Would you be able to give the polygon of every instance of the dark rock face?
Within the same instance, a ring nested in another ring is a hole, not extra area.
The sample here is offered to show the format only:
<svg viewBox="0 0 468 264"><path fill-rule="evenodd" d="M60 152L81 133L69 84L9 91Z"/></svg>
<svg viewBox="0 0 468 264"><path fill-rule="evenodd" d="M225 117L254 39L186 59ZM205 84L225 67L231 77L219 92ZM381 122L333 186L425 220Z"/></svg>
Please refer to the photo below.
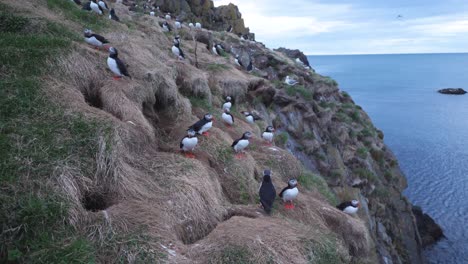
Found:
<svg viewBox="0 0 468 264"><path fill-rule="evenodd" d="M297 49L293 50L284 48L280 48L275 50L284 54L290 58L295 59L299 58L302 63L304 63L304 65L310 67L309 61L308 60L304 53Z"/></svg>
<svg viewBox="0 0 468 264"><path fill-rule="evenodd" d="M438 91L439 93L444 94L459 95L463 95L467 93L464 89L460 88L445 88L447 89L442 89Z"/></svg>
<svg viewBox="0 0 468 264"><path fill-rule="evenodd" d="M422 242L423 247L425 247L434 244L444 236L443 231L439 225L428 215L424 213L421 208L417 206L413 206L412 211L416 218L417 225Z"/></svg>

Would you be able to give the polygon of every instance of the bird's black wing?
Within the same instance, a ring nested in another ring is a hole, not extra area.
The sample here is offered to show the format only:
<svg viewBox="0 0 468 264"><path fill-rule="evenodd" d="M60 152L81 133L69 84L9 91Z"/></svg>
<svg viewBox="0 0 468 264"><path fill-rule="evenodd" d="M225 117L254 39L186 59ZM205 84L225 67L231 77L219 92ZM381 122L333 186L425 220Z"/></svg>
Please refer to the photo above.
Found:
<svg viewBox="0 0 468 264"><path fill-rule="evenodd" d="M122 75L129 77L132 77L129 74L125 65L119 58L116 58L116 62L120 71L121 71Z"/></svg>
<svg viewBox="0 0 468 264"><path fill-rule="evenodd" d="M233 124L234 122L234 116L232 114L228 113L229 117L230 115L232 119Z"/></svg>
<svg viewBox="0 0 468 264"><path fill-rule="evenodd" d="M185 56L181 48L179 46L179 52L181 53L178 55L185 59Z"/></svg>
<svg viewBox="0 0 468 264"><path fill-rule="evenodd" d="M276 197L276 191L273 184L271 182L267 183L263 182L259 191L260 201L261 202L264 209L267 213L270 213L274 202Z"/></svg>
<svg viewBox="0 0 468 264"><path fill-rule="evenodd" d="M283 193L290 188L289 187L288 185L287 187L286 187L280 192L279 197L283 197Z"/></svg>
<svg viewBox="0 0 468 264"><path fill-rule="evenodd" d="M109 8L106 2L102 1L103 2L106 9L110 9Z"/></svg>
<svg viewBox="0 0 468 264"><path fill-rule="evenodd" d="M205 119L204 118L198 121L190 127L189 126L189 130L190 128L194 130L194 131L198 133L205 124L207 123Z"/></svg>
<svg viewBox="0 0 468 264"><path fill-rule="evenodd" d="M87 2L84 6L83 4L82 10L86 10L90 11L91 9L90 5L91 7L91 1Z"/></svg>
<svg viewBox="0 0 468 264"><path fill-rule="evenodd" d="M351 206L352 206L352 203L349 201L345 202L344 202L336 206L336 208L340 209L342 212L346 207Z"/></svg>
<svg viewBox="0 0 468 264"><path fill-rule="evenodd" d="M93 37L93 36L99 41L103 43L109 43L109 41L102 36L97 34L92 34L91 37Z"/></svg>
<svg viewBox="0 0 468 264"><path fill-rule="evenodd" d="M112 19L118 22L120 22L120 20L118 16L116 14L115 16L115 12L112 16Z"/></svg>
<svg viewBox="0 0 468 264"><path fill-rule="evenodd" d="M180 142L180 149L184 148L183 147L183 140L186 138L184 137Z"/></svg>
<svg viewBox="0 0 468 264"><path fill-rule="evenodd" d="M100 11L104 14L104 11L102 7L98 4L97 4Z"/></svg>
<svg viewBox="0 0 468 264"><path fill-rule="evenodd" d="M242 139L239 139L235 140L231 146L232 147L233 147L238 144L238 142Z"/></svg>
<svg viewBox="0 0 468 264"><path fill-rule="evenodd" d="M245 69L249 72L253 70L253 66L252 61L250 61L248 67L247 65L247 69Z"/></svg>
<svg viewBox="0 0 468 264"><path fill-rule="evenodd" d="M240 58L237 59L237 60L240 66L244 68L244 66Z"/></svg>

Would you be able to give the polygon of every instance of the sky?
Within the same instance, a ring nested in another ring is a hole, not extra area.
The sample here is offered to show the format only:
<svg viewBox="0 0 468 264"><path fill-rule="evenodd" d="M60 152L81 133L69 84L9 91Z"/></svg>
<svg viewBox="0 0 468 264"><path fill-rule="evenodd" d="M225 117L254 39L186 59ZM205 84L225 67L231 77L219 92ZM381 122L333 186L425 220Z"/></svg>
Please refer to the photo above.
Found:
<svg viewBox="0 0 468 264"><path fill-rule="evenodd" d="M215 6L232 3L238 6L247 26L256 36L257 41L261 41L271 48L283 47L302 50L306 55L361 54L427 53L439 53L468 52L468 0L214 0Z"/></svg>

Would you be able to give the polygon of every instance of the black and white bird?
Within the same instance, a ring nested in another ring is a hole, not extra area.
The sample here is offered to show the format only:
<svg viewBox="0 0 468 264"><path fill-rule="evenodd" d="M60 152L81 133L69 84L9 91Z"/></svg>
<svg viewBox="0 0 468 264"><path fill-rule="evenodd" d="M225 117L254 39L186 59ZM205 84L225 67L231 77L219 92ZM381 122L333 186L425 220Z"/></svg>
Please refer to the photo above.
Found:
<svg viewBox="0 0 468 264"><path fill-rule="evenodd" d="M229 26L226 31L230 33L234 30L233 29L232 25L229 25Z"/></svg>
<svg viewBox="0 0 468 264"><path fill-rule="evenodd" d="M176 29L181 29L182 28L182 24L178 19L175 21L175 25Z"/></svg>
<svg viewBox="0 0 468 264"><path fill-rule="evenodd" d="M189 26L191 29L195 27L193 23L189 23Z"/></svg>
<svg viewBox="0 0 468 264"><path fill-rule="evenodd" d="M223 111L224 109L228 109L230 110L232 106L232 98L229 96L227 96L225 100L226 100L224 104L223 105Z"/></svg>
<svg viewBox="0 0 468 264"><path fill-rule="evenodd" d="M165 15L165 19L170 20L171 20L171 15L172 14L168 13Z"/></svg>
<svg viewBox="0 0 468 264"><path fill-rule="evenodd" d="M253 69L253 67L252 61L249 57L249 63L246 68L241 60L240 56L238 55L236 55L235 62L238 66L249 72L251 72Z"/></svg>
<svg viewBox="0 0 468 264"><path fill-rule="evenodd" d="M213 45L212 50L212 52L216 55L221 56L223 54L224 50L223 46L222 45L218 43L218 44Z"/></svg>
<svg viewBox="0 0 468 264"><path fill-rule="evenodd" d="M110 42L102 36L97 34L95 34L89 29L85 29L84 33L85 41L86 42L91 45L98 49L102 47L106 44Z"/></svg>
<svg viewBox="0 0 468 264"><path fill-rule="evenodd" d="M174 43L174 45L172 47L172 53L177 56L179 60L184 60L185 58L184 54L180 47L180 44L178 43Z"/></svg>
<svg viewBox="0 0 468 264"><path fill-rule="evenodd" d="M251 124L255 123L255 120L258 120L258 118L254 117L255 116L251 113L246 111L241 112L243 113L245 117L247 122Z"/></svg>
<svg viewBox="0 0 468 264"><path fill-rule="evenodd" d="M357 213L360 204L358 200L354 200L350 201L344 202L338 205L337 208L347 214L348 214L352 215Z"/></svg>
<svg viewBox="0 0 468 264"><path fill-rule="evenodd" d="M98 5L102 8L103 12L105 10L109 10L109 8L106 2L102 0L99 0L98 3Z"/></svg>
<svg viewBox="0 0 468 264"><path fill-rule="evenodd" d="M271 145L273 141L274 137L274 134L275 130L273 126L268 126L264 132L262 134L262 139L264 139L267 143L267 144Z"/></svg>
<svg viewBox="0 0 468 264"><path fill-rule="evenodd" d="M291 76L286 76L284 83L290 86L293 86L297 84L299 82L293 79L289 77Z"/></svg>
<svg viewBox="0 0 468 264"><path fill-rule="evenodd" d="M298 197L299 191L297 187L297 180L295 179L290 179L288 182L288 186L283 189L279 195L283 200L285 208L288 209L293 209L294 205L292 201Z"/></svg>
<svg viewBox="0 0 468 264"><path fill-rule="evenodd" d="M112 8L110 11L109 15L109 19L119 22L120 20L118 16L116 14L114 9Z"/></svg>
<svg viewBox="0 0 468 264"><path fill-rule="evenodd" d="M232 145L231 145L235 152L237 158L241 158L244 157L244 150L249 144L250 143L249 140L252 136L252 133L250 132L245 132L241 138L234 141Z"/></svg>
<svg viewBox="0 0 468 264"><path fill-rule="evenodd" d="M198 139L196 136L196 132L194 131L195 130L191 128L187 130L187 135L181 140L180 144L180 148L183 153L189 158L195 158L195 156L193 153L194 148L195 148L198 143Z"/></svg>
<svg viewBox="0 0 468 264"><path fill-rule="evenodd" d="M82 10L91 11L92 11L91 6L91 1L88 1L87 3L83 5Z"/></svg>
<svg viewBox="0 0 468 264"><path fill-rule="evenodd" d="M197 134L202 134L206 136L209 136L208 130L212 128L214 119L212 115L208 113L209 114L205 114L204 117L191 126L190 125L189 129L193 129L196 133Z"/></svg>
<svg viewBox="0 0 468 264"><path fill-rule="evenodd" d="M102 15L104 12L101 6L96 2L98 0L91 0L90 7L92 11L100 15Z"/></svg>
<svg viewBox="0 0 468 264"><path fill-rule="evenodd" d="M170 26L166 20L162 25L163 32L171 32L172 30Z"/></svg>
<svg viewBox="0 0 468 264"><path fill-rule="evenodd" d="M230 110L229 108L225 108L223 113L221 117L224 122L225 123L230 126L232 126L234 123L234 118L232 114L230 114Z"/></svg>
<svg viewBox="0 0 468 264"><path fill-rule="evenodd" d="M107 60L107 64L109 68L114 74L114 79L119 79L123 76L131 77L128 72L125 65L118 57L118 52L116 48L110 46L109 51L109 56Z"/></svg>
<svg viewBox="0 0 468 264"><path fill-rule="evenodd" d="M180 45L181 44L180 37L179 35L176 35L173 40L173 42L174 46L176 44Z"/></svg>
<svg viewBox="0 0 468 264"><path fill-rule="evenodd" d="M202 29L202 27L201 23L197 22L196 21L195 26L196 28L201 29Z"/></svg>
<svg viewBox="0 0 468 264"><path fill-rule="evenodd" d="M152 10L149 14L151 15L149 16L155 16L155 12L153 11Z"/></svg>
<svg viewBox="0 0 468 264"><path fill-rule="evenodd" d="M271 179L271 171L269 170L264 170L263 174L264 174L262 183L259 190L259 195L261 204L263 208L267 214L270 214L276 197L276 191Z"/></svg>

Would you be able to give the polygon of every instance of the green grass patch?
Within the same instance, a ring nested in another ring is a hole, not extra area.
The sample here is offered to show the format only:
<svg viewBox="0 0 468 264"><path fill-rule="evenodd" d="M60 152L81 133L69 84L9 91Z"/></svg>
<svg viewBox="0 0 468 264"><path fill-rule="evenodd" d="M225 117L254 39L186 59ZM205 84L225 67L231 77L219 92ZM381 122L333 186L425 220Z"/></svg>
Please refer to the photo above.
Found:
<svg viewBox="0 0 468 264"><path fill-rule="evenodd" d="M215 63L211 63L207 65L206 68L208 71L217 72L219 72L227 70L230 68L228 65L224 64Z"/></svg>
<svg viewBox="0 0 468 264"><path fill-rule="evenodd" d="M334 206L338 204L338 200L335 195L328 186L327 182L320 176L309 172L303 172L297 179L300 185L307 189L312 190L310 189L314 188L327 199L330 204Z"/></svg>
<svg viewBox="0 0 468 264"><path fill-rule="evenodd" d="M284 146L287 142L289 140L289 136L287 132L283 132L281 133L274 137L276 138L274 139L276 144L282 146Z"/></svg>
<svg viewBox="0 0 468 264"><path fill-rule="evenodd" d="M220 255L210 259L210 264L221 264L219 263L226 264L255 264L256 262L252 260L254 259L252 255L247 248L239 246L231 245L230 245L226 247L218 254Z"/></svg>
<svg viewBox="0 0 468 264"><path fill-rule="evenodd" d="M315 138L315 134L312 132L306 132L303 137L304 137L304 139L310 140L314 140Z"/></svg>
<svg viewBox="0 0 468 264"><path fill-rule="evenodd" d="M360 169L355 169L353 172L356 176L369 180L369 181L374 183L378 181L378 177L372 172L364 168L358 168Z"/></svg>
<svg viewBox="0 0 468 264"><path fill-rule="evenodd" d="M216 154L215 159L224 163L227 163L233 161L234 151L231 147L219 146L221 147L216 148Z"/></svg>
<svg viewBox="0 0 468 264"><path fill-rule="evenodd" d="M358 156L363 159L366 159L368 156L368 152L367 148L363 147L362 147L358 149L357 152Z"/></svg>
<svg viewBox="0 0 468 264"><path fill-rule="evenodd" d="M205 110L211 112L213 111L213 107L212 105L207 98L203 98L194 96L190 96L188 97L192 105L192 107L204 109Z"/></svg>
<svg viewBox="0 0 468 264"><path fill-rule="evenodd" d="M346 263L340 254L338 244L338 239L334 235L330 234L326 234L321 237L319 241L311 240L305 242L305 249L307 253L307 259L308 263L319 264L331 264Z"/></svg>
<svg viewBox="0 0 468 264"><path fill-rule="evenodd" d="M313 98L313 92L303 86L298 85L296 86L288 86L286 87L286 91L287 95L292 96L300 95L303 98L308 101L312 100Z"/></svg>
<svg viewBox="0 0 468 264"><path fill-rule="evenodd" d="M67 19L71 19L73 21L78 23L85 28L89 28L95 30L108 29L110 24L109 20L106 15L99 16L99 15L91 11L81 10L81 8L72 1L54 0L47 0L47 7L52 10L57 11L61 11Z"/></svg>
<svg viewBox="0 0 468 264"><path fill-rule="evenodd" d="M360 111L355 110L351 112L350 115L349 115L354 122L359 123L361 122L361 116L359 112Z"/></svg>

